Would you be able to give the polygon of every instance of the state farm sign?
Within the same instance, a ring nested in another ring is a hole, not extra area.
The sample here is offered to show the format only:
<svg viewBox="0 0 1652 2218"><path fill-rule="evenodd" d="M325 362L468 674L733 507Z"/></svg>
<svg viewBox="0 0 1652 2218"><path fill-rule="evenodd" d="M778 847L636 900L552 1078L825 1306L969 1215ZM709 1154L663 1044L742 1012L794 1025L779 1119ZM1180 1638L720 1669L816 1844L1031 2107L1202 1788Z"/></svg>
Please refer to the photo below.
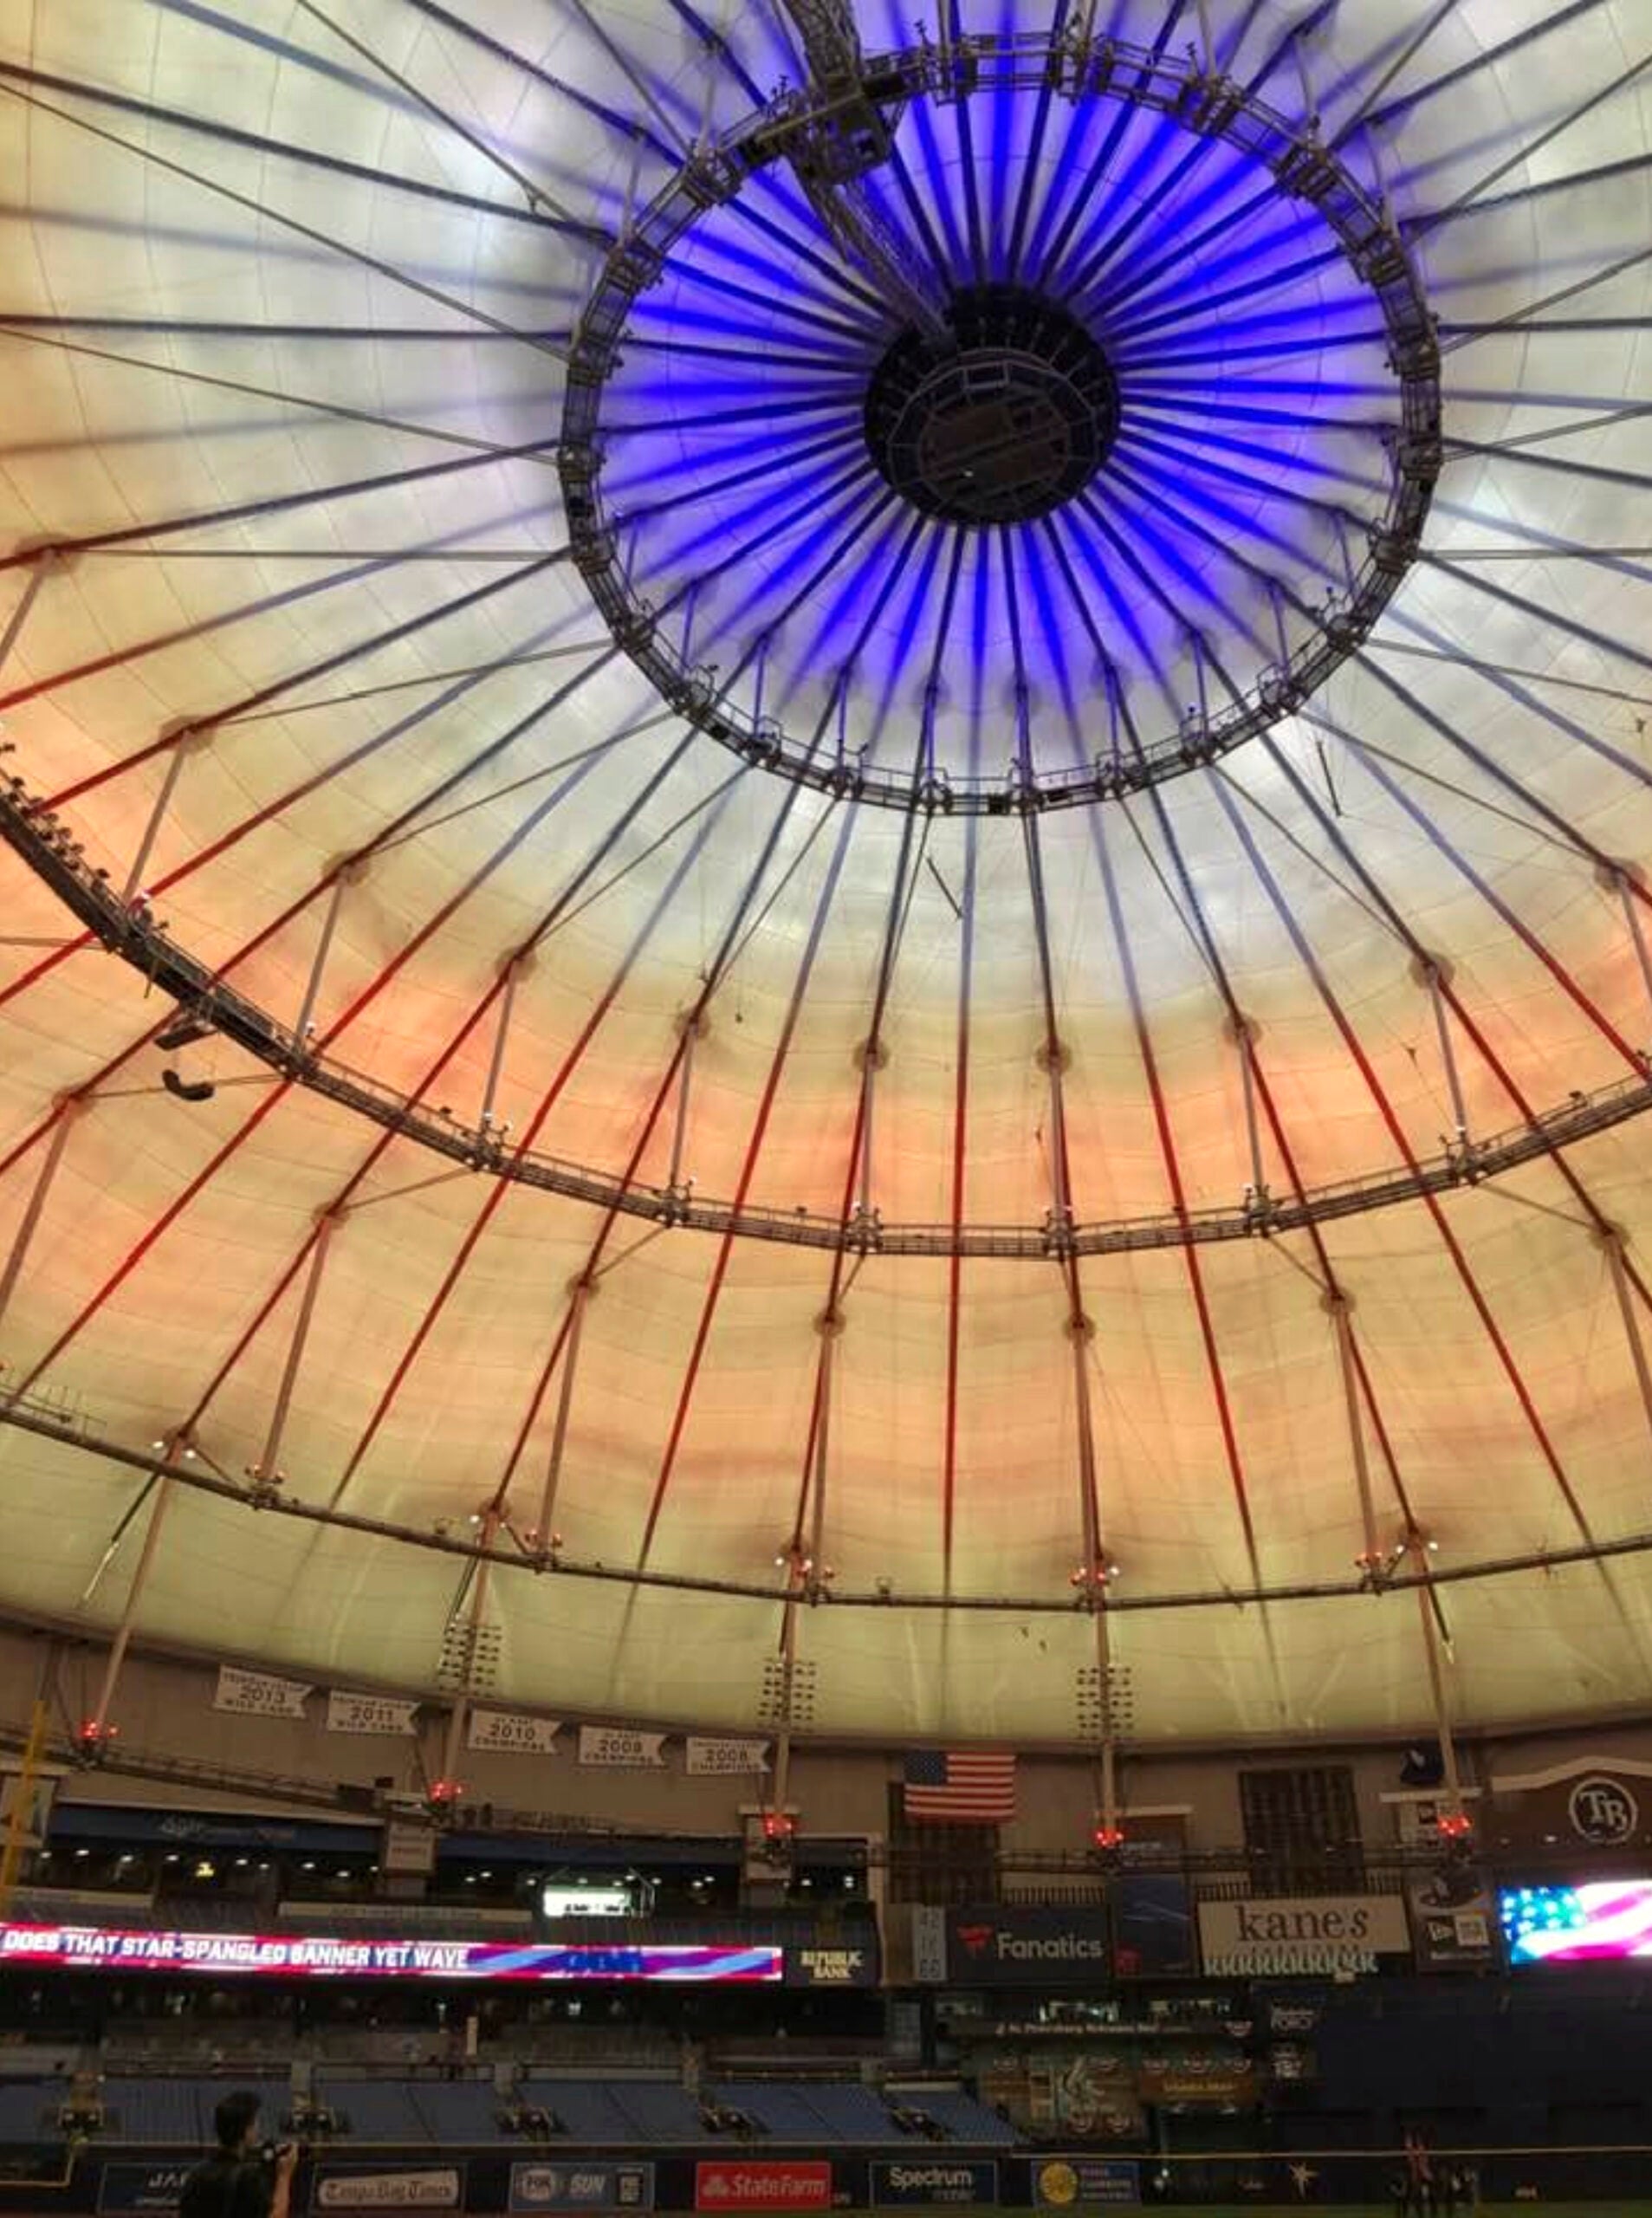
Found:
<svg viewBox="0 0 1652 2218"><path fill-rule="evenodd" d="M695 2208L699 2212L794 2212L831 2209L832 2203L832 2170L829 2161L768 2162L733 2160L696 2163Z"/></svg>
<svg viewBox="0 0 1652 2218"><path fill-rule="evenodd" d="M1410 1940L1403 1899L1396 1895L1200 1902L1198 1917L1204 1971L1208 1976L1321 1976L1376 1972L1382 1955L1409 1954Z"/></svg>

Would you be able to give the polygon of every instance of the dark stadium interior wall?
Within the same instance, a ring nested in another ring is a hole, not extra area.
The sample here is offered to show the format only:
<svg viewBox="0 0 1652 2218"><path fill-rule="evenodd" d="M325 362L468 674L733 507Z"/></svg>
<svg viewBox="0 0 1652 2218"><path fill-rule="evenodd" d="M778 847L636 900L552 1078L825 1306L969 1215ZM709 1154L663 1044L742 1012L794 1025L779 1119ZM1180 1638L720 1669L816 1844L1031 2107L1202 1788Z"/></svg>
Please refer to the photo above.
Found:
<svg viewBox="0 0 1652 2218"><path fill-rule="evenodd" d="M213 1709L214 1675L205 1665L134 1650L126 1662L113 1715L120 1728L118 1767L72 1775L62 1789L68 1800L206 1807L281 1806L281 1781L363 1786L389 1776L398 1791L418 1792L440 1774L446 1715L434 1706L422 1712L418 1736L400 1739L333 1735L323 1729L316 1700L304 1721L239 1717ZM581 1767L572 1733L565 1729L554 1759L469 1753L462 1770L470 1805L644 1830L727 1835L735 1830L739 1806L759 1799L753 1780L688 1777L679 1735L666 1740L664 1769L632 1772ZM1243 1838L1238 1773L1247 1767L1341 1761L1351 1769L1364 1845L1379 1850L1395 1839L1394 1793L1404 1749L1400 1744L1353 1748L1126 1755L1124 1793L1132 1810L1183 1813L1189 1844L1204 1851L1235 1846ZM68 1736L91 1706L106 1659L102 1644L51 1639L16 1627L0 1627L0 1732L20 1738L44 1674L54 1733ZM884 1836L899 1753L803 1745L795 1756L791 1788L804 1832ZM1020 1767L1018 1819L1002 1835L1005 1847L1033 1855L1079 1852L1087 1845L1095 1817L1091 1767L1080 1757L1027 1756ZM1575 1758L1652 1761L1652 1728L1614 1727L1465 1742L1463 1756L1469 1780L1539 1772ZM1015 1883L1023 1894L1039 1890L1031 1873Z"/></svg>

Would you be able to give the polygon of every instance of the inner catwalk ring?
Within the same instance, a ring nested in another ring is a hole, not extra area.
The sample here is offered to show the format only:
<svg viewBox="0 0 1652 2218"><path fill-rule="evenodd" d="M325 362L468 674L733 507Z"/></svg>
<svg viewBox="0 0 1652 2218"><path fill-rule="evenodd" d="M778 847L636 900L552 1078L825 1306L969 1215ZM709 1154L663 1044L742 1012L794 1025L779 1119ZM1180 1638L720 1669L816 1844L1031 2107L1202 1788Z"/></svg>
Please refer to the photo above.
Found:
<svg viewBox="0 0 1652 2218"><path fill-rule="evenodd" d="M884 148L851 172L856 199L839 222L820 174L842 140L839 120L792 92L692 155L609 253L573 336L558 455L573 559L612 638L675 712L755 766L824 791L905 811L1002 814L1111 800L1215 760L1299 710L1364 643L1419 553L1442 456L1439 340L1417 269L1378 199L1317 134L1229 81L1145 48L1021 33L982 47L962 77L925 43L864 62L860 101ZM1126 276L1045 282L1059 258L1003 225L970 256L927 217L901 150L932 134L935 107L1001 102L1029 88L1065 105L1077 159L1094 161L1093 129L1137 114L1188 139L1182 168L1218 157L1241 175L1251 216L1285 239L1260 250L1208 229L1195 311L1161 307L1183 243L1184 211L1144 205L1126 221L1129 261L1105 240L1092 265L1118 259ZM788 239L820 303L803 330L762 321L769 305L731 280L743 218L775 233L774 190L751 203L755 178L802 185L790 232L818 220L818 239ZM949 700L944 634L975 598L977 620L1014 638L1015 687L965 735ZM1314 346L1287 334L1308 323L1333 353L1357 318L1372 373L1364 380L1279 379L1290 407L1253 407L1247 358ZM1196 453L1206 521L1192 515L1165 432L1171 405L1189 443L1208 418L1261 423L1234 465ZM1091 658L1039 671L1020 652L1043 597L1077 619ZM907 691L894 647L877 670L868 644L901 625L934 640L929 684ZM1234 592L1199 604L1197 564L1223 563ZM782 550L838 530L813 571ZM1310 448L1290 477L1288 440Z"/></svg>

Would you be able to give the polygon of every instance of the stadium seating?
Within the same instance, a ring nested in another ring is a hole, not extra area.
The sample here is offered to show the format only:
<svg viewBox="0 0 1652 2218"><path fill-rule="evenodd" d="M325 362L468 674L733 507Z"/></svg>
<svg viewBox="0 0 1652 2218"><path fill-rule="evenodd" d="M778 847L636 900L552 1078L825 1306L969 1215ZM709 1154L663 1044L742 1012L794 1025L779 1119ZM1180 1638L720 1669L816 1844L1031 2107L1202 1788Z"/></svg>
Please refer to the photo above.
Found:
<svg viewBox="0 0 1652 2218"><path fill-rule="evenodd" d="M1014 2129L987 2107L960 2091L927 2086L906 2093L901 2098L934 2120L952 2141L996 2145L1013 2143L1016 2137Z"/></svg>
<svg viewBox="0 0 1652 2218"><path fill-rule="evenodd" d="M212 2108L221 2090L193 2081L169 2078L111 2077L103 2083L102 2092L106 2119L103 2137L113 2142L190 2146L201 2143L211 2137Z"/></svg>

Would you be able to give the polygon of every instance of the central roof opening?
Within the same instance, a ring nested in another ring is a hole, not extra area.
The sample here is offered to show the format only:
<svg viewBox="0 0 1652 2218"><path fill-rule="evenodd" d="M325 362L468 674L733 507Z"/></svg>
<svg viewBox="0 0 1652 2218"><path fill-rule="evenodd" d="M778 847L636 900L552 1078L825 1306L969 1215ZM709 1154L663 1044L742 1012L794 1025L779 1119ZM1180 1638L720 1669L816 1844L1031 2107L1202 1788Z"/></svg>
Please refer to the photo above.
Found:
<svg viewBox="0 0 1652 2218"><path fill-rule="evenodd" d="M980 527L1033 521L1063 506L1082 492L1103 463L1118 430L1120 407L1117 381L1101 346L1067 309L1023 288L1001 283L955 291L944 309L953 343L911 326L901 333L879 362L868 392L864 418L869 452L882 477L914 507L960 526Z"/></svg>

